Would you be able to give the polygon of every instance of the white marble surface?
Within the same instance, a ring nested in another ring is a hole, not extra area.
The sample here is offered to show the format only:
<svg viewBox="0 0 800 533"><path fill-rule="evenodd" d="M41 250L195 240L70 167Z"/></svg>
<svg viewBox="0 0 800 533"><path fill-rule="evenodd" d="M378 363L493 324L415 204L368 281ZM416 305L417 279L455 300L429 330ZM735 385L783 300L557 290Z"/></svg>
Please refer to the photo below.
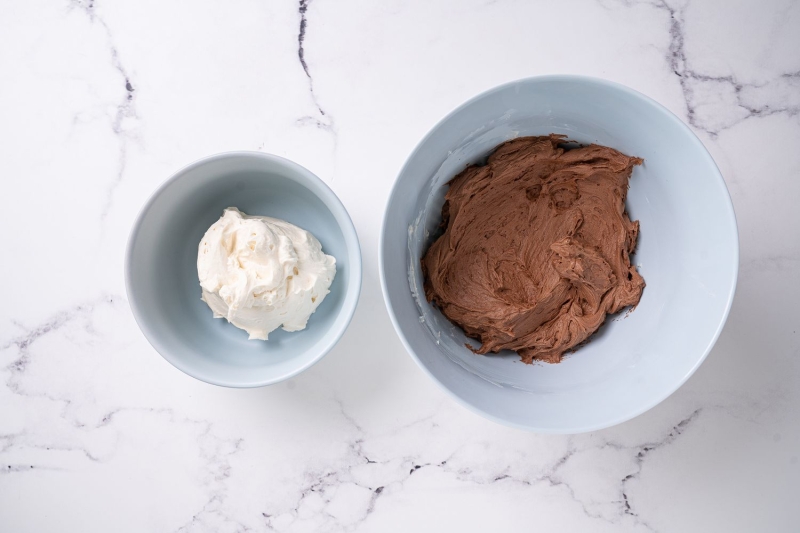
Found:
<svg viewBox="0 0 800 533"><path fill-rule="evenodd" d="M0 532L476 531L785 532L800 530L800 310L800 148L800 3L794 0L565 0L561 1L241 0L232 1L6 0L0 6L0 142L3 146L0 209L3 293L0 321ZM719 343L693 378L661 406L619 427L580 436L539 436L494 425L454 404L411 362L390 326L377 279L377 241L382 209L394 178L409 151L435 122L463 100L506 80L547 73L582 73L622 82L659 100L691 125L717 160L733 196L741 234L741 271L736 301ZM176 169L202 156L230 149L262 150L294 159L317 173L338 193L354 219L363 246L365 274L361 303L343 340L320 364L288 383L257 390L226 390L195 381L170 366L149 346L131 318L122 283L124 244L137 211L151 192Z"/></svg>

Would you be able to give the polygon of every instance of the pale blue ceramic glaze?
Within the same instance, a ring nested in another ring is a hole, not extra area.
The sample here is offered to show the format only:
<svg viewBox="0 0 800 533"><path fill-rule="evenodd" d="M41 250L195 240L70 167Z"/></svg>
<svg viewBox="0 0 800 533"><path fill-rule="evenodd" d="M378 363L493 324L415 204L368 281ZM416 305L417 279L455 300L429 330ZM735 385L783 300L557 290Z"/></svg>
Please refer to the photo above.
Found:
<svg viewBox="0 0 800 533"><path fill-rule="evenodd" d="M335 345L346 329L356 308L361 286L361 255L356 231L346 210L334 193L316 176L301 166L280 157L254 152L231 152L206 158L181 170L161 187L144 207L135 224L128 244L125 271L128 298L136 320L148 340L165 359L187 374L209 383L233 387L254 387L276 383L298 374L318 361ZM248 214L268 216L285 220L309 231L319 239L326 253L335 256L337 272L329 294L311 317L305 330L290 333L280 329L270 333L268 341L250 341L246 333L222 319L214 319L208 306L202 301L196 266L198 244L205 232L231 205Z"/></svg>
<svg viewBox="0 0 800 533"><path fill-rule="evenodd" d="M406 348L423 370L460 402L487 418L516 427L551 433L579 433L607 427L635 417L664 400L692 375L712 348L726 320L734 296L738 267L738 236L733 208L722 175L702 143L678 118L656 102L629 88L602 80L573 76L546 76L509 83L477 96L448 115L421 141L404 166L390 195L381 236L380 263L382 286L390 316ZM463 345L469 340L424 300L419 260L436 232L447 181L469 164L480 161L496 145L512 137L561 133L580 143L599 143L645 159L644 164L633 171L627 203L630 216L642 223L635 261L647 284L639 306L628 315L609 317L605 326L586 345L557 365L523 365L512 352L491 356L475 355Z"/></svg>

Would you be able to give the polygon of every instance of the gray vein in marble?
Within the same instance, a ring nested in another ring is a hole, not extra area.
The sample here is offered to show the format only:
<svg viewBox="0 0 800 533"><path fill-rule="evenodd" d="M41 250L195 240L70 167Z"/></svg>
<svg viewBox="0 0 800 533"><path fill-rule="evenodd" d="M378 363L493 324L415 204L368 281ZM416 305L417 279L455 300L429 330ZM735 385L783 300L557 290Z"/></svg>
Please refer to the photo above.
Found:
<svg viewBox="0 0 800 533"><path fill-rule="evenodd" d="M333 117L326 113L319 101L314 89L314 81L307 63L305 53L305 40L308 23L307 16L307 10L311 0L299 0L298 11L300 18L298 36L298 50L297 55L302 68L307 78L308 82L310 96L313 103L319 114L319 117L305 116L298 119L297 124L302 125L314 125L319 128L329 132L334 136L334 140L336 140L336 130Z"/></svg>
<svg viewBox="0 0 800 533"><path fill-rule="evenodd" d="M204 530L219 530L221 524L233 524L237 531L248 531L246 527L225 512L224 503L227 496L227 482L232 470L230 458L242 449L243 439L224 439L213 434L213 424L205 420L197 420L177 414L174 410L166 408L132 407L119 407L106 411L95 424L88 424L68 415L69 408L74 400L42 392L30 392L25 390L21 384L31 360L31 347L43 338L58 331L79 319L90 319L99 306L104 304L113 306L121 300L120 296L102 295L97 298L74 306L56 313L48 319L0 345L0 350L17 349L16 358L5 369L10 373L5 384L12 393L28 398L43 398L62 406L60 416L78 431L78 441L95 431L111 426L122 413L138 412L154 416L167 416L171 424L188 424L198 427L197 442L201 459L206 465L206 476L202 481L208 492L208 499L203 506L178 532L192 531L195 526ZM28 449L48 451L66 451L82 453L88 460L98 463L106 462L114 454L114 450L102 456L96 455L84 445L70 443L48 442L43 444L34 440L24 431L0 435L0 453L7 453L13 449ZM24 471L13 464L4 473ZM83 327L94 334L90 322Z"/></svg>
<svg viewBox="0 0 800 533"><path fill-rule="evenodd" d="M651 532L657 531L633 509L629 500L627 484L634 479L638 479L647 455L653 451L664 447L675 441L700 414L701 409L697 409L688 416L676 424L665 437L657 441L647 443L634 447L628 447L609 442L602 444L599 448L610 447L621 452L632 451L636 453L635 460L636 470L625 476L620 482L620 493L622 499L617 502L621 504L620 517L631 516L635 524L642 527ZM588 504L593 502L586 502L579 498L571 485L567 483L559 471L579 450L570 446L565 454L539 476L532 479L520 479L513 476L505 475L498 476L493 482L509 479L520 483L529 485L543 481L554 487L563 487L573 501L580 505L585 515L589 518L602 520L611 524L619 524L619 519L610 519L589 509Z"/></svg>
<svg viewBox="0 0 800 533"><path fill-rule="evenodd" d="M762 118L778 114L793 117L800 115L800 99L793 103L790 98L783 98L782 94L800 94L800 72L783 73L764 83L746 83L738 79L736 75L718 76L706 74L694 68L687 53L685 42L684 13L685 7L674 7L665 0L619 0L623 6L648 5L669 15L669 44L666 59L671 70L678 78L686 109L686 118L691 126L715 138L722 132L750 118Z"/></svg>
<svg viewBox="0 0 800 533"><path fill-rule="evenodd" d="M228 514L223 508L227 495L227 483L232 471L230 458L241 451L244 440L240 438L228 441L219 438L212 434L213 426L211 422L187 419L186 420L192 423L205 425L205 430L199 435L198 439L201 456L208 466L207 478L204 482L208 491L208 500L198 512L194 514L188 522L177 529L175 533L186 533L194 531L197 526L203 531L219 531L224 523L234 525L236 531L246 532L253 530Z"/></svg>
<svg viewBox="0 0 800 533"><path fill-rule="evenodd" d="M22 431L17 433L0 435L0 442L2 442L2 446L0 446L0 454L8 452L14 449L25 449L43 451L48 452L52 451L73 452L77 452L91 462L96 463L102 463L104 459L94 454L84 447L76 445L67 445L51 443L47 444L38 444L23 440L27 435L27 431ZM76 426L77 429L83 429L83 427ZM51 471L56 468L48 467Z"/></svg>
<svg viewBox="0 0 800 533"><path fill-rule="evenodd" d="M687 417L682 420L675 425L666 437L658 441L645 444L641 446L635 457L637 469L634 472L624 477L621 481L621 490L624 506L624 514L634 517L635 521L650 531L656 532L656 529L646 522L633 508L629 500L627 484L632 480L638 479L641 473L644 461L650 453L674 442L689 426L692 422L696 420L702 411L699 407Z"/></svg>
<svg viewBox="0 0 800 533"><path fill-rule="evenodd" d="M58 468L40 465L16 464L0 465L0 475L4 475L18 473L25 473L44 470L49 471L62 471L62 468Z"/></svg>
<svg viewBox="0 0 800 533"><path fill-rule="evenodd" d="M502 482L515 484L528 487L543 483L550 487L563 489L571 500L580 506L583 513L587 518L604 521L610 524L618 525L618 521L609 519L598 513L592 512L584 501L576 495L575 489L569 484L559 472L562 467L576 454L578 450L570 446L567 451L550 465L542 470L541 474L530 478L515 475L510 472L510 468L506 468L502 474L497 475L487 482L471 476L472 472L469 468L456 470L452 470L447 467L447 461L443 461L440 465L435 465L447 472L454 472L461 481L484 485L490 485Z"/></svg>
<svg viewBox="0 0 800 533"><path fill-rule="evenodd" d="M356 436L348 444L348 454L342 461L340 468L330 468L320 472L306 472L306 485L300 489L298 499L292 508L269 512L262 512L266 527L271 531L277 531L275 521L289 513L294 521L300 516L303 505L309 498L317 496L321 497L326 506L331 503L333 497L332 493L342 484L349 483L371 492L368 502L355 523L344 524L326 509L321 512L326 520L334 523L338 530L351 530L356 528L361 524L374 512L376 503L386 489L385 484L365 484L354 479L353 472L355 468L370 465L386 465L394 461L376 461L367 456L363 448L364 432L359 423L346 411L342 402L338 398L334 398L339 408L341 417L354 429Z"/></svg>
<svg viewBox="0 0 800 533"><path fill-rule="evenodd" d="M233 525L236 531L251 531L248 527L238 521L224 510L224 504L227 498L228 482L232 471L231 458L242 450L243 438L227 439L215 435L212 422L190 418L179 414L169 408L122 407L107 412L96 425L90 426L79 425L84 432L91 432L113 424L118 416L123 413L140 413L152 416L166 416L170 424L186 424L196 429L196 440L200 458L205 466L200 482L207 491L207 500L203 505L186 523L176 530L176 533L184 533L197 530L206 531L220 531L225 524ZM5 453L12 448L51 451L82 451L90 461L100 463L106 462L113 456L113 452L106 457L95 457L87 449L76 446L42 445L28 442L18 443L18 438L24 436L24 432L11 435L0 435L0 441L6 441L0 452ZM49 466L9 464L4 465L0 460L0 474L24 472L34 468L41 470L60 470Z"/></svg>
<svg viewBox="0 0 800 533"><path fill-rule="evenodd" d="M27 429L14 433L0 434L0 454L7 454L13 450L39 450L43 452L62 451L80 453L93 463L105 463L115 454L116 444L105 453L98 455L89 449L86 439L92 432L112 426L123 413L140 413L150 416L167 416L170 424L188 424L196 435L200 458L205 465L204 477L201 481L207 492L208 498L206 502L178 532L187 532L195 529L210 530L220 530L223 524L233 525L237 531L248 531L246 527L225 511L224 504L227 497L228 480L232 472L231 457L242 450L243 439L227 439L217 436L210 421L193 419L179 414L169 408L133 407L120 406L107 411L94 423L86 423L68 413L73 402L73 398L56 396L45 392L29 392L21 385L31 361L31 348L43 338L56 332L81 319L88 321L82 326L92 334L91 317L101 305L114 306L122 297L111 295L102 295L97 298L74 306L56 313L41 323L0 344L0 351L16 349L16 358L4 368L9 373L5 384L12 393L28 398L42 398L61 406L60 417L74 428L75 434L61 442L47 439L44 443ZM31 467L42 469L53 469L49 466L21 465L11 460L0 473L5 474L22 472Z"/></svg>
<svg viewBox="0 0 800 533"><path fill-rule="evenodd" d="M631 480L638 479L645 461L649 454L674 442L697 418L702 410L698 409L680 421L661 439L636 446L625 446L612 442L605 442L597 446L579 447L570 443L565 453L532 477L518 475L510 466L488 478L481 474L476 474L470 466L455 467L452 460L460 450L455 450L444 460L432 462L421 462L411 456L400 459L377 460L368 457L364 450L364 429L344 408L342 403L338 400L341 415L355 431L347 455L335 466L320 472L307 472L307 483L299 492L298 499L290 509L271 510L262 513L267 529L276 531L295 527L294 521L303 516L308 520L308 513L302 510L306 500L313 497L321 498L323 509L315 509L316 516L327 526L332 526L338 530L357 530L375 509L377 500L383 495L395 493L403 489L405 482L422 470L430 468L451 475L465 483L481 485L492 485L498 483L511 483L524 488L540 484L560 489L576 503L587 518L621 526L621 520L627 517L633 526L652 532L656 531L634 508L629 498ZM616 517L608 517L600 512L593 511L590 506L599 503L592 500L587 501L576 493L567 476L562 470L578 453L596 448L600 449L610 447L625 455L634 454L635 469L619 481L619 499L607 501L618 507ZM328 507L335 495L337 488L344 484L352 484L372 492L371 496L355 522L343 523L329 511ZM388 468L390 474L379 469L369 482L359 481L356 471L369 465ZM287 517L287 512L291 519L288 523L284 520L279 527L275 521Z"/></svg>
<svg viewBox="0 0 800 533"><path fill-rule="evenodd" d="M20 390L19 385L15 378L25 372L30 360L29 347L43 337L58 330L66 324L73 321L77 318L90 315L95 309L97 305L105 303L111 305L122 298L112 295L103 295L95 299L58 312L42 323L31 328L25 333L9 340L0 346L0 351L15 347L18 351L18 357L6 367L11 374L6 384L11 391L22 395L27 395ZM70 400L60 400L68 402Z"/></svg>
<svg viewBox="0 0 800 533"><path fill-rule="evenodd" d="M169 408L122 407L109 411L94 425L75 424L75 427L89 433L114 424L116 418L123 413L140 413L153 416L167 416L170 424L186 424L196 428L196 440L200 458L205 466L200 482L207 491L207 500L203 505L184 525L177 529L175 533L184 533L197 530L206 531L220 531L225 524L233 525L236 531L250 531L252 530L228 514L224 508L224 504L227 498L228 482L232 471L231 458L242 450L243 442L242 438L226 439L214 434L213 422L190 418L179 414ZM91 462L106 463L113 455L113 451L105 457L94 456L86 449L80 446L52 445L45 445L28 442L18 442L19 438L25 436L25 432L0 436L0 442L4 443L0 449L0 453L6 453L13 448L33 450L82 452ZM43 470L63 470L62 468L40 465L10 463L4 464L0 459L0 474L6 474L27 472L32 469Z"/></svg>
<svg viewBox="0 0 800 533"><path fill-rule="evenodd" d="M31 393L22 389L21 380L28 368L31 358L30 347L44 337L57 331L77 319L90 317L99 305L104 304L114 305L121 297L110 295L103 295L98 298L58 312L40 324L28 329L25 333L8 340L0 346L0 351L16 348L17 352L16 358L4 368L9 373L6 382L6 386L9 391L17 395L29 398L42 398L61 405L61 416L77 429L85 429L85 425L77 420L69 420L66 415L72 403L72 399L57 397L46 392ZM92 462L98 462L99 458L89 450L84 447L71 445L58 445L54 444L42 445L26 443L24 447L33 449L67 451L79 452ZM0 435L1 442L0 453L4 453L19 445L18 441L27 435L23 432ZM90 333L94 333L90 323L84 327Z"/></svg>
<svg viewBox="0 0 800 533"><path fill-rule="evenodd" d="M403 488L404 483L423 468L433 468L454 474L465 482L478 482L470 478L470 470L448 468L448 461L453 455L439 462L421 462L413 458L390 459L381 461L370 458L363 449L364 431L360 425L345 409L342 402L336 398L341 416L353 428L355 435L348 445L348 454L337 467L321 472L307 472L308 483L301 489L296 503L289 509L262 513L266 526L271 530L279 530L274 521L289 513L293 518L292 523L303 514L302 509L306 500L313 496L320 496L326 507L319 512L326 522L333 522L333 526L338 530L354 530L361 526L368 517L374 512L377 501L388 490L394 492ZM338 487L348 482L371 492L369 500L354 523L343 523L327 509L333 498ZM357 479L353 472L357 469L372 465L389 468L395 472L394 476L374 476L375 483L365 483ZM496 481L510 479L510 475L497 476ZM426 417L416 423L424 423L432 417ZM565 457L557 465L563 464ZM530 484L526 480L522 484Z"/></svg>
<svg viewBox="0 0 800 533"><path fill-rule="evenodd" d="M636 446L625 446L610 442L588 447L579 447L570 439L566 452L532 476L523 476L511 465L492 473L489 477L472 471L469 462L460 466L452 460L459 452L458 447L441 460L421 461L419 457L411 456L383 459L373 457L364 449L366 431L339 399L335 397L341 417L352 431L344 458L320 471L306 471L306 484L300 488L296 502L288 508L267 510L262 513L263 527L269 530L283 530L287 520L278 527L275 519L291 519L290 526L296 519L307 520L310 512L314 519L334 528L345 530L357 529L376 509L379 500L386 495L402 491L406 482L421 471L429 469L454 476L462 482L481 485L509 482L524 488L539 484L559 489L577 504L587 518L617 524L625 517L638 527L651 531L656 531L639 513L630 499L631 481L638 479L646 459L652 452L674 442L701 413L699 409L675 425L664 438ZM135 411L168 416L172 422L198 424L198 446L208 473L203 481L208 497L206 502L176 533L197 530L218 530L224 527L246 532L247 527L230 515L226 504L228 480L232 472L231 457L241 451L242 439L222 439L212 434L211 422L178 417L171 409L117 407L107 411L93 423L85 423L75 420L69 422L84 435L114 424L122 413ZM634 454L635 468L620 480L618 498L595 501L577 493L569 474L562 469L578 454L589 449L611 447L623 455ZM72 400L39 393L30 394L20 387L18 381L23 376L30 361L30 347L47 335L82 317L89 317L101 303L113 304L114 297L105 296L60 312L4 343L2 349L17 348L17 359L5 367L11 374L9 385L12 391L20 395L42 397L63 404L65 414ZM5 452L13 448L57 449L82 453L92 462L106 462L114 451L99 456L81 445L46 446L30 440L21 434L0 435L0 451ZM345 485L357 487L355 504L348 500L348 516L337 516L333 503L337 493ZM618 505L618 518L596 511L596 505L604 503ZM407 429L419 424L437 425L431 414L399 429Z"/></svg>
<svg viewBox="0 0 800 533"><path fill-rule="evenodd" d="M0 447L0 453L3 453L12 448L16 443L17 438L20 436L20 433L10 433L6 434L0 434L0 443L3 443Z"/></svg>
<svg viewBox="0 0 800 533"><path fill-rule="evenodd" d="M101 211L101 221L106 219L113 204L114 194L116 190L122 182L127 166L129 142L131 138L130 134L124 127L125 119L139 119L135 106L136 90L132 82L129 72L125 67L122 62L110 28L102 17L98 15L96 11L95 0L71 0L70 6L85 13L92 24L98 23L104 30L112 66L119 74L124 84L124 92L123 99L116 106L116 110L111 123L112 130L118 140L119 146L117 158L117 169L115 177L106 192L106 196Z"/></svg>

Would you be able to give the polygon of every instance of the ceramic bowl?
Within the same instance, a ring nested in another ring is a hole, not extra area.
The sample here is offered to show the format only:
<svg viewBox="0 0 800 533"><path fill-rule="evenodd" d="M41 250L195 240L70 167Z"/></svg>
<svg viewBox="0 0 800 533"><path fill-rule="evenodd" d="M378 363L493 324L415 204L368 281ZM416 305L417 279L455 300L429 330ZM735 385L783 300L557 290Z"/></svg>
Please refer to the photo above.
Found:
<svg viewBox="0 0 800 533"><path fill-rule="evenodd" d="M683 384L701 364L719 336L732 303L738 271L738 236L731 200L719 170L701 142L682 121L652 99L623 86L598 79L570 76L548 76L521 80L492 89L463 104L435 126L410 155L390 194L381 235L380 258L381 282L391 319L408 351L423 370L457 400L487 418L516 427L551 433L579 433L610 426L637 416L665 399ZM467 165L481 161L496 145L514 137L560 133L579 143L598 143L644 159L644 164L634 170L627 200L628 213L642 225L634 261L647 284L640 303L631 313L607 317L605 326L587 344L557 364L524 365L513 351L489 356L476 355L466 348L467 337L424 299L420 259L437 232L447 182Z"/></svg>
<svg viewBox="0 0 800 533"><path fill-rule="evenodd" d="M138 216L130 237L125 265L127 295L135 318L147 339L166 360L189 375L209 383L233 387L253 387L277 383L298 374L318 361L335 345L346 329L356 308L361 286L361 255L356 231L345 208L329 187L307 169L280 157L254 152L233 152L216 155L192 164L177 173L155 192ZM296 332L274 330L267 341L248 340L248 334L223 320L213 318L210 308L202 301L196 265L198 245L205 232L231 205L250 215L260 215L283 219L309 231L319 239L325 253L335 256L337 272L328 295L310 318L306 329Z"/></svg>

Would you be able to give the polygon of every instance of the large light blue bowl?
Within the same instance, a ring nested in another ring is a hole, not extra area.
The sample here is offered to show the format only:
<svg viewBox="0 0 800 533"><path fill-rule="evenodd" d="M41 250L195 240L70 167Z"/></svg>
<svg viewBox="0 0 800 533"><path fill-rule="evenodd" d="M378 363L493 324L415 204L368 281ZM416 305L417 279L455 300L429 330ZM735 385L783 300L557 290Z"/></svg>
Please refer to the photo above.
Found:
<svg viewBox="0 0 800 533"><path fill-rule="evenodd" d="M231 152L206 158L183 169L165 183L150 199L138 217L129 240L125 268L127 294L135 318L147 339L164 358L185 373L209 383L233 387L254 387L276 383L298 374L318 361L335 345L346 329L356 308L361 286L361 255L356 231L346 210L334 193L316 176L301 166L280 157L254 152ZM270 334L268 341L250 341L246 333L222 319L214 319L208 306L202 301L196 265L198 244L205 232L231 205L248 214L268 216L286 220L309 231L319 239L325 252L335 257L337 272L329 293L311 317L305 330L290 333L279 329Z"/></svg>
<svg viewBox="0 0 800 533"><path fill-rule="evenodd" d="M516 427L551 433L580 433L614 425L643 413L668 397L698 368L718 338L732 304L738 269L738 238L734 213L725 183L709 153L686 125L658 103L629 88L602 80L573 76L549 76L516 81L491 90L467 102L438 123L412 153L398 177L388 203L381 236L380 261L382 287L392 321L405 346L421 368L457 400L487 418ZM635 261L647 284L639 306L628 316L612 316L589 343L557 365L523 365L512 352L491 356L476 355L464 347L468 339L424 299L420 261L438 226L447 181L469 164L482 160L496 145L513 137L561 133L576 141L598 143L645 159L644 165L633 171L627 205L631 217L642 223Z"/></svg>

